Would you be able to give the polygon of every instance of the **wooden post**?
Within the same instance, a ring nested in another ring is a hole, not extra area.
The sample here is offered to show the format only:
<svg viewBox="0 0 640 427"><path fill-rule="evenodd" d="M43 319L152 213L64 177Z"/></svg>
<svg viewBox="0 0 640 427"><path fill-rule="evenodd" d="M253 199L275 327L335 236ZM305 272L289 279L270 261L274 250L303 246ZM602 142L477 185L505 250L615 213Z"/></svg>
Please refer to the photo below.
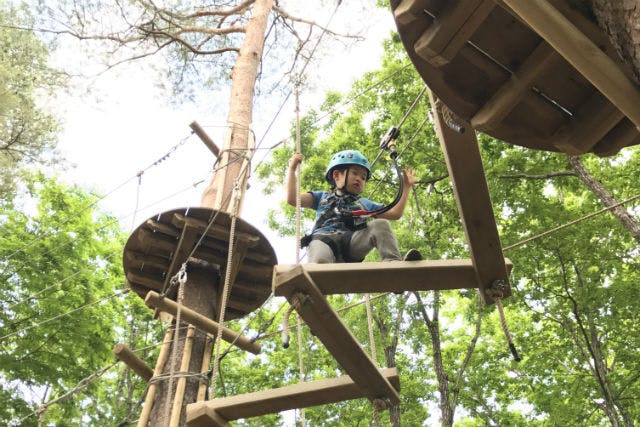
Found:
<svg viewBox="0 0 640 427"><path fill-rule="evenodd" d="M153 370L128 347L125 344L119 343L114 346L113 353L115 354L116 358L120 360L147 382L153 377Z"/></svg>
<svg viewBox="0 0 640 427"><path fill-rule="evenodd" d="M157 389L157 384L152 382L149 386L141 414L138 420L137 427L146 427L148 423L152 407L154 402ZM163 371L163 369L168 358L173 332L173 328L169 327L165 333L163 341L154 371L154 376L160 375Z"/></svg>
<svg viewBox="0 0 640 427"><path fill-rule="evenodd" d="M187 377L181 376L178 381L174 398L169 425L169 427L178 427L180 422L181 417ZM189 325L185 341L180 368L180 372L183 374L189 372L190 361L192 355L193 339L195 335L195 328L193 325Z"/></svg>

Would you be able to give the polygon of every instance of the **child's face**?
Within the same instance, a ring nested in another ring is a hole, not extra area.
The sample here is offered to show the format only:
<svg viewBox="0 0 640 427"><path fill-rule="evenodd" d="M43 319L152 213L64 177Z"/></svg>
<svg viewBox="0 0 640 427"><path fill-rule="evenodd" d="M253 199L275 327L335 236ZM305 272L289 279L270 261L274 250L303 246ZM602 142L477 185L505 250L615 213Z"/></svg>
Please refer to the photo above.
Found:
<svg viewBox="0 0 640 427"><path fill-rule="evenodd" d="M367 170L360 166L354 165L343 171L334 170L333 175L336 184L336 188L343 188L345 184L345 178L347 181L345 191L358 196L363 191L366 183L367 175Z"/></svg>

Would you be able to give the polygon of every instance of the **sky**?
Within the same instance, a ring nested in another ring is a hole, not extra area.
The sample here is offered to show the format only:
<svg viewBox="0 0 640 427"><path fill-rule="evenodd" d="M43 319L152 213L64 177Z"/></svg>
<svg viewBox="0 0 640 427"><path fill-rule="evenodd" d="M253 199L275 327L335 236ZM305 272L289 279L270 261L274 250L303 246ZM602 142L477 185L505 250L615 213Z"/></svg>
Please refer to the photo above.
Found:
<svg viewBox="0 0 640 427"><path fill-rule="evenodd" d="M214 157L197 136L192 134L189 124L196 120L219 146L222 142L228 102L229 85L224 85L218 92L209 92L192 103L171 103L167 94L153 80L153 73L138 64L130 64L93 77L76 80L72 93L60 95L50 106L63 121L64 127L60 137L59 149L73 166L60 173L64 179L106 195L99 206L120 218L122 228L131 231L149 217L164 211L187 206L199 206L201 194L209 180ZM330 49L324 54L321 66L309 71L315 83L314 90L301 93L301 115L311 108L318 108L327 90L348 90L352 82L364 72L377 68L382 53L381 42L394 27L391 12L371 11L366 21L338 13L332 22L332 28L366 22L365 40L350 49ZM284 192L268 197L262 196L260 183L253 179L240 216L261 231L276 250L279 263L295 263L295 244L292 238L282 239L266 226L266 209L277 209L284 196ZM66 40L52 60L67 67L75 62L83 64L83 74L90 75L100 67L86 62L76 41ZM262 144L267 147L289 136L288 129L295 115L291 97ZM254 131L260 140L281 102L282 98L269 102L259 101L254 112ZM327 22L327 10L313 17L319 23ZM169 157L154 166L148 167L177 146ZM264 152L258 151L253 166L262 159ZM144 170L139 180L136 175Z"/></svg>

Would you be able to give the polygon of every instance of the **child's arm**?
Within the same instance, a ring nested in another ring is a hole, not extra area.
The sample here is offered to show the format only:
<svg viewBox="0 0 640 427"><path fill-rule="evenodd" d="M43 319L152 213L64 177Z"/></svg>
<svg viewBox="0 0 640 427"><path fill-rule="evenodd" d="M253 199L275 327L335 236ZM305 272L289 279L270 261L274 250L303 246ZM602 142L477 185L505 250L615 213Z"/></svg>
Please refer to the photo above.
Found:
<svg viewBox="0 0 640 427"><path fill-rule="evenodd" d="M395 206L386 212L378 216L379 218L391 220L397 220L401 218L403 214L410 191L413 186L417 181L414 174L413 169L409 168L405 168L403 175L403 192L399 201Z"/></svg>
<svg viewBox="0 0 640 427"><path fill-rule="evenodd" d="M290 160L286 183L287 197L287 202L292 206L296 206L296 183L295 174L297 166L302 162L303 156L301 153L294 153ZM309 193L301 193L300 195L301 207L307 208L311 208L313 204L313 196Z"/></svg>

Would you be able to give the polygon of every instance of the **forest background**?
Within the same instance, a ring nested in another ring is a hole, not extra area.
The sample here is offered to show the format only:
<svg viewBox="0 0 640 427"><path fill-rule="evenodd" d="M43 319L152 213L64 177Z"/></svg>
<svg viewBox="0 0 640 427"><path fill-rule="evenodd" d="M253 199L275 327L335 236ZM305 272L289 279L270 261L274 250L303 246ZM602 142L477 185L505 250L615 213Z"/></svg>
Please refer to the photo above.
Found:
<svg viewBox="0 0 640 427"><path fill-rule="evenodd" d="M578 158L514 147L482 134L478 137L505 255L513 261L513 295L504 302L510 329L523 360L513 362L495 308L482 306L475 290L410 293L380 296L373 301L377 364L400 369L402 404L380 415L383 425L532 426L632 426L640 417L640 342L638 304L638 235L609 211L567 228L522 244L527 239L603 208L602 202L587 182L593 178L618 202L638 195L639 155L636 146L604 160L590 155ZM164 328L136 295L127 294L121 266L122 249L131 227L148 216L139 203L126 202L133 215L109 212L100 205L125 183L135 189L125 200L135 200L140 190L137 173L115 177L109 191L103 194L80 182L67 182L56 172L65 167L65 160L56 149L63 134L54 108L57 97L80 95L100 99L100 93L86 91L94 82L58 67L50 58L69 41L58 34L25 30L54 25L55 15L36 14L37 6L2 2L0 12L0 114L2 197L0 204L0 302L0 423L8 425L134 425L146 383L115 361L111 349L116 342L124 342L152 366ZM378 140L388 127L399 122L424 87L395 35L388 35L377 69L362 74L347 90L324 93L322 102L303 110L301 130L304 187L323 188L321 176L332 152L357 147L372 159L378 154ZM403 219L394 224L401 248L417 247L429 259L466 258L468 254L444 160L430 120L428 100L423 96L404 124L400 146L402 164L414 166L420 180ZM232 350L222 361L216 395L233 395L297 382L297 343L285 351L280 344L281 301L272 300L261 309L229 326L260 338L265 354L255 358ZM278 201L292 145L277 144L281 138L273 137L268 157L256 167L255 177L268 196L268 226L282 235L293 235L294 210ZM206 97L219 96L225 90L224 79L201 73L166 74L160 81L178 105L186 100L195 111L212 108ZM369 402L358 400L306 410L308 425L369 425L374 414ZM309 380L340 375L334 360L304 327L305 378ZM164 146L131 143L131 151L116 154L150 160L144 174L185 150L188 132ZM370 345L361 294L330 298L362 345ZM292 86L265 57L257 106L276 106ZM392 200L395 182L385 176L390 165L381 161L368 188L376 200ZM245 426L288 425L291 417L274 415L236 422ZM172 64L170 55L162 61L154 57L136 72L157 76ZM107 156L109 145L86 143L97 157ZM104 54L105 45L86 42L87 50ZM627 214L636 221L638 201L626 205ZM105 157L105 169L117 169L118 160ZM79 60L84 66L96 58L82 54ZM178 177L192 170L158 173ZM199 177L199 173L186 176L187 187ZM267 128L270 113L255 125ZM168 141L132 135L131 140ZM166 195L175 192L162 183L159 190Z"/></svg>

